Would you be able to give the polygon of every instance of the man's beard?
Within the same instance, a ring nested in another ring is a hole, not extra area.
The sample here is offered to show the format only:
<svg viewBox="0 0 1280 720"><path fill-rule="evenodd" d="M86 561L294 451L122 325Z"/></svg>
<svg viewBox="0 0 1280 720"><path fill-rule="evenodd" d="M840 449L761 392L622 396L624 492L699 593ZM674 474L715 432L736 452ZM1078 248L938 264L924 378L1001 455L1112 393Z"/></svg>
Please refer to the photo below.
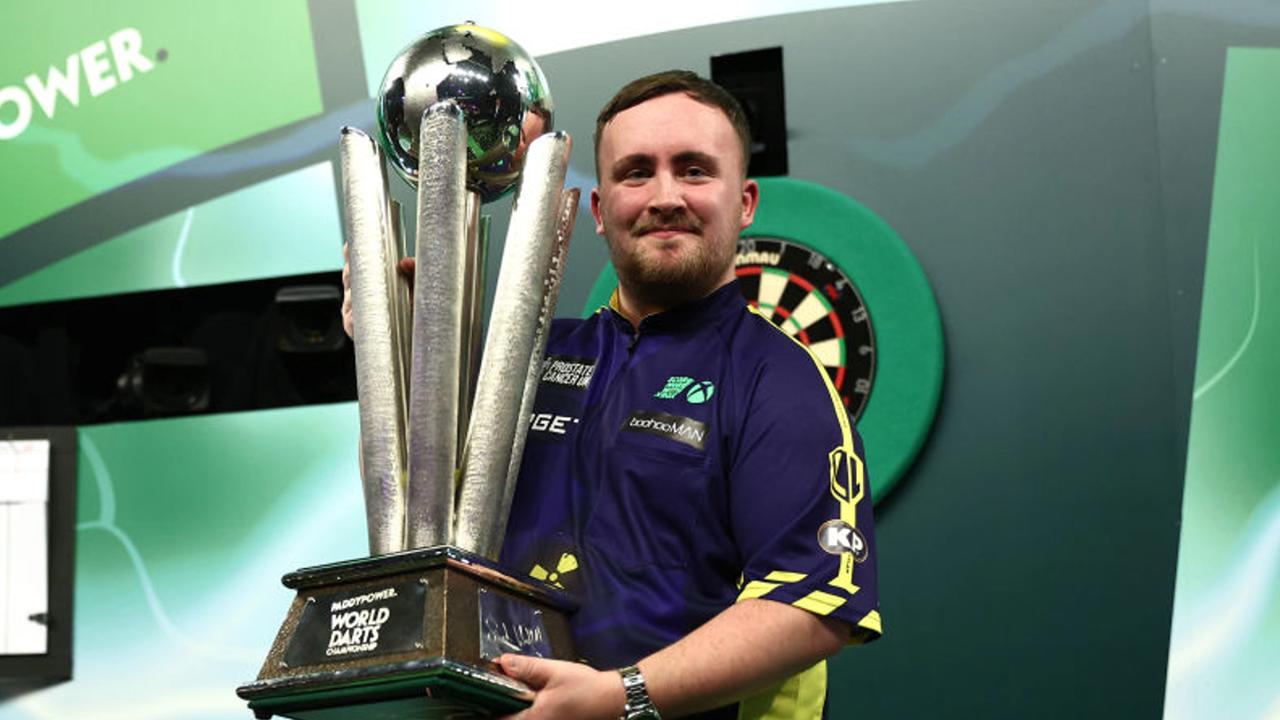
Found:
<svg viewBox="0 0 1280 720"><path fill-rule="evenodd" d="M702 227L694 221L682 218L674 222L650 222L639 224L627 230L631 237L624 248L609 238L610 257L620 280L631 293L641 296L649 303L669 306L698 299L717 289L734 263L736 244L701 234ZM655 241L641 237L648 232L668 227L680 227L696 237L680 239L683 246L678 261L664 261L655 256L662 252L645 252L641 246Z"/></svg>

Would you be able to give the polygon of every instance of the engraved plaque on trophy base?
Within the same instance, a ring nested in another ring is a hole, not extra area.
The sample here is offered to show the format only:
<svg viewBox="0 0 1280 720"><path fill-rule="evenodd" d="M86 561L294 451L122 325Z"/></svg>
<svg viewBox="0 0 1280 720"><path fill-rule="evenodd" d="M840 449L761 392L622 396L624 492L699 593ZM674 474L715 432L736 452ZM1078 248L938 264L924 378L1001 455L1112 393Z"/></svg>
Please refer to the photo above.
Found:
<svg viewBox="0 0 1280 720"><path fill-rule="evenodd" d="M256 681L236 690L260 719L276 715L301 720L463 718L480 718L516 712L528 706L532 695L526 686L501 674L494 661L504 652L575 660L566 616L575 609L569 598L550 586L512 577L487 560L451 546L440 546L298 570L283 577L284 585L298 592Z"/></svg>

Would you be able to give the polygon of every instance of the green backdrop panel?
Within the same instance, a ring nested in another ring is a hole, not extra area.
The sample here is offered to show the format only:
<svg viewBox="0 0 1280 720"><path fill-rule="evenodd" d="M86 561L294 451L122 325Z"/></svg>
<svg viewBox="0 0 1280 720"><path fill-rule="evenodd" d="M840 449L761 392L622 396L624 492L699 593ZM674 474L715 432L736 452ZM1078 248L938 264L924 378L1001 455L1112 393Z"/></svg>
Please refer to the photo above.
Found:
<svg viewBox="0 0 1280 720"><path fill-rule="evenodd" d="M82 251L0 288L0 306L311 273L341 269L342 236L331 167L326 161L208 201L150 223Z"/></svg>
<svg viewBox="0 0 1280 720"><path fill-rule="evenodd" d="M306 0L261 3L245 0L205 3L143 2L86 4L77 0L52 0L41 4L9 3L0 4L0 26L13 41L0 43L0 163L7 187L0 195L0 237L87 198L202 153L320 112L322 107Z"/></svg>
<svg viewBox="0 0 1280 720"><path fill-rule="evenodd" d="M1276 452L1280 429L1280 237L1280 138L1275 125L1280 111L1280 49L1231 48L1227 56L1190 428L1165 709L1165 718L1270 718L1280 711L1280 687L1276 682L1280 659L1280 453Z"/></svg>

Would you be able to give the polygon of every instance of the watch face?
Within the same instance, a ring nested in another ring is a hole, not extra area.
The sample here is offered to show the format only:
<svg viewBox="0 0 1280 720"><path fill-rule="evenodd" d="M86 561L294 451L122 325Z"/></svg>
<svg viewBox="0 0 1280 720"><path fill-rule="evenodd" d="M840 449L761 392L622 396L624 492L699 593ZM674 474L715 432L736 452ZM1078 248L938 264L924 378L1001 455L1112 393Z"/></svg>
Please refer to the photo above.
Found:
<svg viewBox="0 0 1280 720"><path fill-rule="evenodd" d="M850 414L855 420L861 416L870 396L875 376L875 337L870 314L856 286L843 270L822 254L797 242L768 237L750 237L740 240L736 264L736 271L743 294L751 305L789 335L807 347L824 367Z"/></svg>

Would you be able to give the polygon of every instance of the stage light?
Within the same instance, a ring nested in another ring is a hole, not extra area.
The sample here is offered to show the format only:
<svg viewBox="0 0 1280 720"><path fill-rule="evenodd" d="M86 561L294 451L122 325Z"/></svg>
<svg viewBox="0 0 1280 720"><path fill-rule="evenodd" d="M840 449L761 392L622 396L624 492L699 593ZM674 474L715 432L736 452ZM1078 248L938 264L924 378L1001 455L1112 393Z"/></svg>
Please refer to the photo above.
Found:
<svg viewBox="0 0 1280 720"><path fill-rule="evenodd" d="M344 348L347 339L341 323L342 292L339 288L329 285L301 285L281 288L276 294L275 299L277 331L276 344L280 352L294 354L323 353L335 352Z"/></svg>
<svg viewBox="0 0 1280 720"><path fill-rule="evenodd" d="M157 347L145 349L133 357L128 368L117 380L117 399L121 407L151 417L200 412L208 409L210 400L210 386L208 360L205 352L201 349L178 347Z"/></svg>

